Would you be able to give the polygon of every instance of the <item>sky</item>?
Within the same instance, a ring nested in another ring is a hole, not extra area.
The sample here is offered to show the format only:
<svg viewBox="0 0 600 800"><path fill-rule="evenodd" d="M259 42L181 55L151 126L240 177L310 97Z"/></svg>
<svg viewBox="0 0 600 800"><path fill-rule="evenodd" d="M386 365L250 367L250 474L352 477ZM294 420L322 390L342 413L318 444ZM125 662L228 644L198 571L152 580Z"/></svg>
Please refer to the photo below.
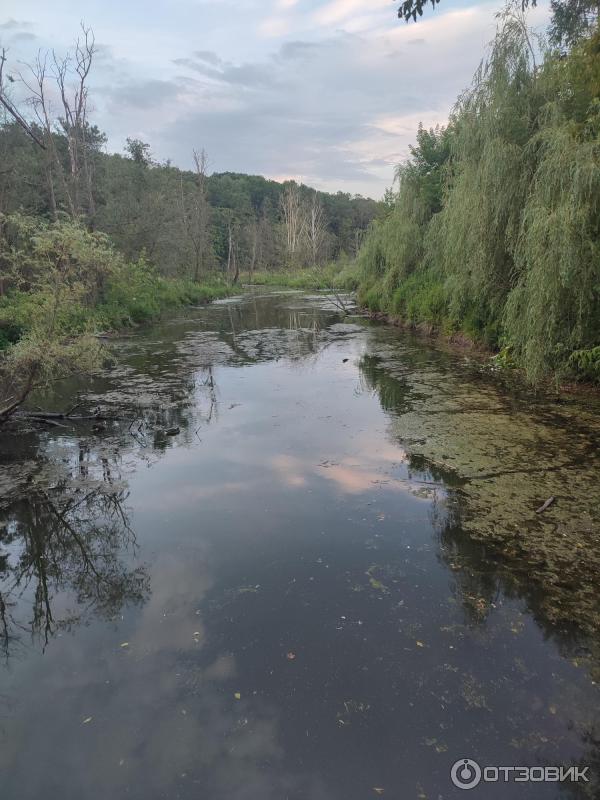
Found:
<svg viewBox="0 0 600 800"><path fill-rule="evenodd" d="M108 150L122 152L127 136L149 142L154 157L188 169L192 164L192 149L207 149L210 170L260 174L276 180L294 179L327 191L342 191L380 198L393 181L394 167L406 157L420 121L427 127L444 124L459 93L467 87L494 34L500 0L486 0L474 5L468 0L443 0L434 12L430 7L416 24L398 20L393 0L106 0L3 0L0 9L0 44L8 48L9 70L15 72L47 47L64 54L77 36L81 20L93 28L98 48L91 77L91 118L108 136ZM544 0L532 14L532 24L543 24L548 12Z"/></svg>

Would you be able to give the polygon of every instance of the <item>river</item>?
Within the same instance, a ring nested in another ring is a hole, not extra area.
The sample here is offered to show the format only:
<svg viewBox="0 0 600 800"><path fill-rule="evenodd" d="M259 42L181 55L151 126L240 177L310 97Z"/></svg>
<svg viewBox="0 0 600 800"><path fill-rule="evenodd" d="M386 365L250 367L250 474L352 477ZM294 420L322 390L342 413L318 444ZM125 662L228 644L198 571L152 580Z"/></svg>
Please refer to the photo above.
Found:
<svg viewBox="0 0 600 800"><path fill-rule="evenodd" d="M70 421L0 437L0 792L1 800L188 800L314 800L496 798L598 797L600 773L600 574L598 402L587 395L539 396L494 370L482 359L340 311L325 295L258 291L187 312L113 342L114 362L92 381L68 381L37 402L60 410L77 403L107 419ZM461 757L485 766L588 765L590 782L483 783L467 793L451 784L450 768ZM535 513L551 495L556 499L545 511Z"/></svg>

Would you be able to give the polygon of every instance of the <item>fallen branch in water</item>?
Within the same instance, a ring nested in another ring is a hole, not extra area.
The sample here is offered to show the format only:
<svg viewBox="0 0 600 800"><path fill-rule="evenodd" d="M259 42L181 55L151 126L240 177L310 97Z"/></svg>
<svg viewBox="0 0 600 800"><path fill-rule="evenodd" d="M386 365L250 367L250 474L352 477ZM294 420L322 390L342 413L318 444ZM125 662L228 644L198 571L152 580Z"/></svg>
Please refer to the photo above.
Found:
<svg viewBox="0 0 600 800"><path fill-rule="evenodd" d="M55 420L82 421L117 421L129 418L117 415L108 415L100 413L74 415L72 412L82 404L78 404L67 412L39 411L20 411L16 416L17 419L22 419L49 424L57 424Z"/></svg>
<svg viewBox="0 0 600 800"><path fill-rule="evenodd" d="M36 416L30 418L32 422L34 422L52 427L56 427L63 428L67 429L67 426L55 420L55 419Z"/></svg>
<svg viewBox="0 0 600 800"><path fill-rule="evenodd" d="M555 501L555 498L556 497L552 496L546 500L534 513L539 514L543 512Z"/></svg>

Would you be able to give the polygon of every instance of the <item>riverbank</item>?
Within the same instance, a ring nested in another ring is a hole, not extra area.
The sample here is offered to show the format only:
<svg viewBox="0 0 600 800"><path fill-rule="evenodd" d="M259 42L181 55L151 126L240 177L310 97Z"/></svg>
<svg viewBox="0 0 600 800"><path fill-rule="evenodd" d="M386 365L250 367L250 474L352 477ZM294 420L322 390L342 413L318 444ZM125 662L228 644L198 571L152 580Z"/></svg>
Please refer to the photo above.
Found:
<svg viewBox="0 0 600 800"><path fill-rule="evenodd" d="M359 305L360 311L373 321L414 334L426 340L441 343L451 351L466 352L481 360L482 365L495 372L511 378L512 383L518 382L524 386L530 385L525 372L515 361L509 348L499 349L476 339L463 331L445 332L443 327L428 321L409 321L397 315L380 311L373 311L367 307ZM558 382L548 378L537 383L535 389L552 397L558 393L586 395L587 393L594 398L600 395L600 385L590 380L578 380Z"/></svg>
<svg viewBox="0 0 600 800"><path fill-rule="evenodd" d="M205 304L225 297L232 293L231 287L225 283L217 280L201 283L178 279L169 279L149 274L142 276L132 271L128 276L119 276L117 280L107 282L104 300L92 306L78 305L71 307L64 320L64 334L75 336L85 331L94 333L105 332L116 332L142 324L155 321L166 311L182 306ZM45 298L37 293L15 291L0 298L0 351L5 350L19 341L29 331L33 316L32 311L42 305Z"/></svg>
<svg viewBox="0 0 600 800"><path fill-rule="evenodd" d="M358 288L359 278L355 262L331 262L321 267L316 267L297 269L286 269L274 272L260 271L241 273L240 280L242 284L250 286L267 286L291 288L313 291L327 290L344 291L354 291Z"/></svg>

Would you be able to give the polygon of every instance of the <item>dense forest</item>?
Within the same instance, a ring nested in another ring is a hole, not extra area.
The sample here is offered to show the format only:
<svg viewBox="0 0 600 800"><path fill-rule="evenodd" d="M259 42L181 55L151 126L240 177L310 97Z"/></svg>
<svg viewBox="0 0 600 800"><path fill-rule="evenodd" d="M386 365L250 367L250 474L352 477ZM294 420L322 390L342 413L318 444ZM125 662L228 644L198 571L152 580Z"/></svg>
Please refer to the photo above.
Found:
<svg viewBox="0 0 600 800"><path fill-rule="evenodd" d="M471 87L459 98L446 128L419 129L409 160L398 167L393 202L384 220L375 223L359 255L361 273L360 300L373 311L384 312L412 325L423 324L449 334L459 332L500 351L497 364L523 366L532 382L546 378L600 380L600 37L595 16L586 5L579 28L568 18L569 28L561 38L562 4L552 20L552 41L576 40L570 48L550 46L532 36L521 13L510 10L500 16L498 32L488 57L477 72Z"/></svg>
<svg viewBox="0 0 600 800"><path fill-rule="evenodd" d="M164 276L187 277L197 281L214 270L232 276L236 271L271 270L289 266L313 266L344 255L354 256L361 238L382 206L373 200L340 192L331 195L291 181L282 184L262 177L230 173L208 174L208 157L203 151L193 152L194 171L186 171L153 160L148 143L129 139L124 155L106 153L106 136L86 121L83 131L75 130L73 138L79 139L73 148L62 118L47 131L31 123L30 130L35 139L6 113L0 131L0 213L4 216L20 213L53 223L66 218L79 220L87 229L108 234L117 249L128 259L136 259L143 254ZM78 149L75 165L71 163L71 149ZM44 149L35 141L46 142Z"/></svg>

